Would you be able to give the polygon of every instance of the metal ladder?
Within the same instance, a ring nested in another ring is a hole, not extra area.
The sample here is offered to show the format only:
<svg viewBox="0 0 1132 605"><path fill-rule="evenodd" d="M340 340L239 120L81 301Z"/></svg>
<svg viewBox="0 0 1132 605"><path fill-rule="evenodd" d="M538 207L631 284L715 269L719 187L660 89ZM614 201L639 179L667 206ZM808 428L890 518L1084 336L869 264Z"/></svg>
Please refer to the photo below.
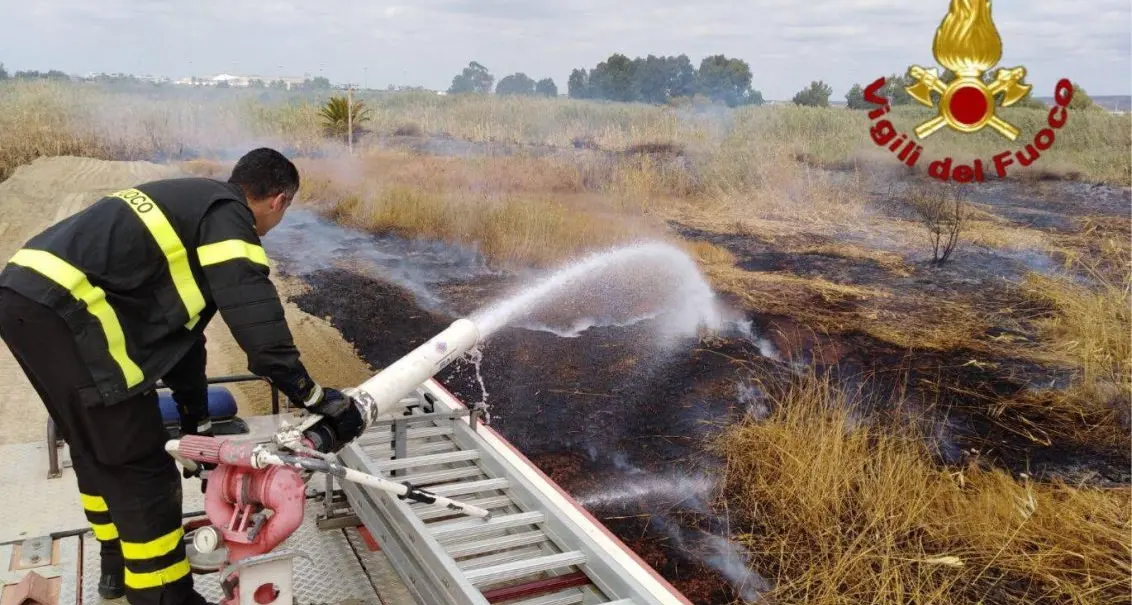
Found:
<svg viewBox="0 0 1132 605"><path fill-rule="evenodd" d="M478 412L471 412L431 380L418 389L416 396L404 401L407 415L380 422L339 454L344 465L376 474L491 510L493 516L487 521L454 514L439 505L407 502L387 493L345 482L340 485L353 512L377 541L419 603L462 605L505 603L509 605L621 605L684 604L688 601L569 501L548 482L498 436L481 430Z"/></svg>

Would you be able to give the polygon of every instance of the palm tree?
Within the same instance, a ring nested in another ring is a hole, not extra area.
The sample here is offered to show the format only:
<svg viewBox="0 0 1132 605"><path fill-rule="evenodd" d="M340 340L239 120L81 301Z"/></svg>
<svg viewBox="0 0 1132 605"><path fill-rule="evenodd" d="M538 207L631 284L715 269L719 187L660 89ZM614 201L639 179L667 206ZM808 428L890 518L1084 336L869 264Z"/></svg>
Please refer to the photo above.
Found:
<svg viewBox="0 0 1132 605"><path fill-rule="evenodd" d="M345 97L332 96L320 112L323 122L324 133L328 136L345 140L348 136L349 126L351 122L355 138L360 134L367 131L360 126L371 119L370 110L362 101L358 100L353 101L351 117L349 100Z"/></svg>

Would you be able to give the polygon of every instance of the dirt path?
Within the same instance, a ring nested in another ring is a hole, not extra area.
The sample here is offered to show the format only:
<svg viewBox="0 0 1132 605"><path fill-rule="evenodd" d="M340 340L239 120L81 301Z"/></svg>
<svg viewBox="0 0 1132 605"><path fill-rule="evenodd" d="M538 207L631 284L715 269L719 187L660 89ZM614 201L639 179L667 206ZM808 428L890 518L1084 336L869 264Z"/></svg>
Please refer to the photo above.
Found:
<svg viewBox="0 0 1132 605"><path fill-rule="evenodd" d="M6 260L31 236L50 225L84 208L105 194L151 180L182 175L177 168L144 162L114 162L72 157L54 157L41 159L16 171L10 179L0 184L0 259ZM286 315L304 361L315 380L327 386L342 387L358 384L374 372L326 320L308 315L289 302L289 298L302 292L302 286L291 280L274 277L284 301ZM45 434L46 413L37 395L6 347L0 347L0 427L0 445L41 440ZM222 318L217 317L207 328L209 376L248 373L246 357L236 344ZM263 382L230 386L244 415L263 413L270 408L270 391Z"/></svg>

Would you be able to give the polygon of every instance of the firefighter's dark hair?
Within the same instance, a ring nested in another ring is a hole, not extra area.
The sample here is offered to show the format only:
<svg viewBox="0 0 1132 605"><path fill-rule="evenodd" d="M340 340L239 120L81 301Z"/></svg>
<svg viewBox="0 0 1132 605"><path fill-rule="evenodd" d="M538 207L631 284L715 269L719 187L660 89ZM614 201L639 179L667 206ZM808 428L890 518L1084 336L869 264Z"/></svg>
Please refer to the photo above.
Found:
<svg viewBox="0 0 1132 605"><path fill-rule="evenodd" d="M259 148L249 152L239 159L227 182L240 186L250 201L270 198L283 193L293 195L298 190L300 182L299 174L295 165L278 151L268 148Z"/></svg>

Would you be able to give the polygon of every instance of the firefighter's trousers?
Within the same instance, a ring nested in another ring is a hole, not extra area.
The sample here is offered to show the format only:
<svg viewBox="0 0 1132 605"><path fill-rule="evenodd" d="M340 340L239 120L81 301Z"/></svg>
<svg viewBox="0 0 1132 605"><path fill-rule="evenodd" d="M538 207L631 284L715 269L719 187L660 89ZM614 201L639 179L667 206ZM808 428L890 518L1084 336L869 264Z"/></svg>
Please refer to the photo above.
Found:
<svg viewBox="0 0 1132 605"><path fill-rule="evenodd" d="M103 553L103 571L111 571L123 563L127 600L134 605L197 605L205 602L194 590L183 541L181 477L172 458L163 450L167 437L154 390L109 407L103 404L90 373L83 362L67 324L51 310L12 291L0 287L0 334L45 404L63 439L69 444L83 507Z"/></svg>

